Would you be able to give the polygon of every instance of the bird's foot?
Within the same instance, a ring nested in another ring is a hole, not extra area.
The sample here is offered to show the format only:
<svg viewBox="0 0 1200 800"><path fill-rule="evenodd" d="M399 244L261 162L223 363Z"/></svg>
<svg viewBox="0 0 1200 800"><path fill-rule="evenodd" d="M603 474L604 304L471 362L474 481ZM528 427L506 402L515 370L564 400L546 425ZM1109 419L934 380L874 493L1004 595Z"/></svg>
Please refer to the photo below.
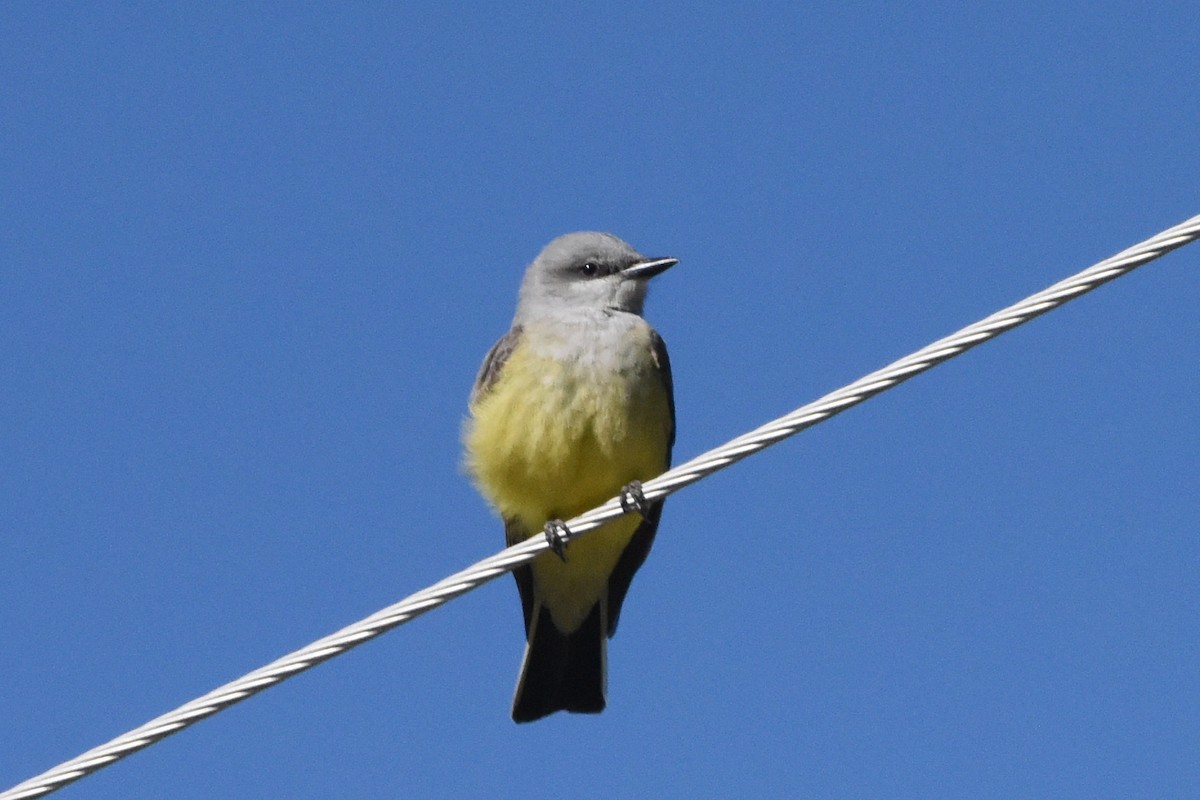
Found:
<svg viewBox="0 0 1200 800"><path fill-rule="evenodd" d="M622 510L627 514L635 512L641 516L645 518L647 509L647 502L644 496L641 481L634 480L622 488L619 497Z"/></svg>
<svg viewBox="0 0 1200 800"><path fill-rule="evenodd" d="M554 553L565 563L566 561L565 549L567 541L571 534L570 531L561 519L552 519L546 522L544 530L544 534L549 545L550 550Z"/></svg>

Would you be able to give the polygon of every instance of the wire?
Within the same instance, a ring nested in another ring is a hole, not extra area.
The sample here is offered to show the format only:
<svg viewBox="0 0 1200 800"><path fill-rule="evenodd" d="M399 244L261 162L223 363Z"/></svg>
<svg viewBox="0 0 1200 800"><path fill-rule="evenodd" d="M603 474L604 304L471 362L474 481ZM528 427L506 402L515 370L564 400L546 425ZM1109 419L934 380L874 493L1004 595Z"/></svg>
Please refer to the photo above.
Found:
<svg viewBox="0 0 1200 800"><path fill-rule="evenodd" d="M642 490L647 501L661 498L849 408L955 356L1200 237L1200 214L1018 302L725 444L696 457L643 484ZM346 651L532 560L550 547L544 536L535 536L440 581L376 613L208 693L18 785L0 794L0 800L38 797L73 782L263 690ZM582 535L625 513L616 497L599 507L567 521L568 539Z"/></svg>

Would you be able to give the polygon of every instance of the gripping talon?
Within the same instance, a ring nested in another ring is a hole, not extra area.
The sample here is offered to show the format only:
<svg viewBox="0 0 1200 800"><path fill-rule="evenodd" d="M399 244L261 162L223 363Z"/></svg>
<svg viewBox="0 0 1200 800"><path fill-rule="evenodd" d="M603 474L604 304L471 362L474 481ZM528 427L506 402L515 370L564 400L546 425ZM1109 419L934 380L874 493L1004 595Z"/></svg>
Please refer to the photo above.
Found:
<svg viewBox="0 0 1200 800"><path fill-rule="evenodd" d="M619 498L622 509L625 513L637 512L640 516L645 517L646 513L647 503L642 490L642 484L639 480L634 480L622 488Z"/></svg>
<svg viewBox="0 0 1200 800"><path fill-rule="evenodd" d="M566 562L565 549L566 543L570 535L570 531L560 518L547 521L544 530L544 534L549 545L550 550L558 556L564 563Z"/></svg>

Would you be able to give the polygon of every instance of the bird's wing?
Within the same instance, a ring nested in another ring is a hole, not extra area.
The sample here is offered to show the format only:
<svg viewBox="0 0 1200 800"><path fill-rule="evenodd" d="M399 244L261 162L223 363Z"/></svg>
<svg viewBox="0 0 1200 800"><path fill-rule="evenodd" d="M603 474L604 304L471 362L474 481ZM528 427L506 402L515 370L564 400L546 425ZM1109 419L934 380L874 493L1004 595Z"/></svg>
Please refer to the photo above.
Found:
<svg viewBox="0 0 1200 800"><path fill-rule="evenodd" d="M489 392L499 379L506 361L518 345L522 332L520 326L515 326L493 346L484 359L471 392L469 404L472 408ZM527 635L530 627L534 601L533 580L531 568L527 565L514 569L513 573L521 599ZM519 543L529 537L530 533L525 527L515 519L504 518L506 545L511 546Z"/></svg>
<svg viewBox="0 0 1200 800"><path fill-rule="evenodd" d="M534 594L532 568L528 564L515 568L512 572L520 595L527 637L528 637L534 611ZM526 527L515 519L504 518L506 541L506 545L511 547L529 538L530 533Z"/></svg>
<svg viewBox="0 0 1200 800"><path fill-rule="evenodd" d="M615 632L621 609L633 577L648 556L658 527L664 501L660 500L649 504L643 521L635 531L628 545L622 553L614 570L609 579L608 590L608 637L612 636ZM670 466L671 454L675 440L675 410L673 394L673 381L669 359L665 343L656 331L652 331L652 355L667 395L669 411L668 447L663 466L664 471Z"/></svg>
<svg viewBox="0 0 1200 800"><path fill-rule="evenodd" d="M505 363L517 346L522 334L521 326L514 326L499 340L493 346L486 355L478 373L469 400L469 406L473 407L495 385L501 374Z"/></svg>

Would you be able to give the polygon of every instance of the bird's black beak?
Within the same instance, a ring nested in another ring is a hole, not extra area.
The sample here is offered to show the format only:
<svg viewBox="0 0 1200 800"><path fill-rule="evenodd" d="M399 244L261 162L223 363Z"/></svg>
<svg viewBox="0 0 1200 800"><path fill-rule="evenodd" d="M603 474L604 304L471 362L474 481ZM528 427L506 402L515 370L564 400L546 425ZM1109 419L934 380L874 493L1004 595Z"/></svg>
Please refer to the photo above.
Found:
<svg viewBox="0 0 1200 800"><path fill-rule="evenodd" d="M678 258L659 258L640 261L634 263L622 270L622 276L627 278L644 280L660 274L678 263Z"/></svg>

